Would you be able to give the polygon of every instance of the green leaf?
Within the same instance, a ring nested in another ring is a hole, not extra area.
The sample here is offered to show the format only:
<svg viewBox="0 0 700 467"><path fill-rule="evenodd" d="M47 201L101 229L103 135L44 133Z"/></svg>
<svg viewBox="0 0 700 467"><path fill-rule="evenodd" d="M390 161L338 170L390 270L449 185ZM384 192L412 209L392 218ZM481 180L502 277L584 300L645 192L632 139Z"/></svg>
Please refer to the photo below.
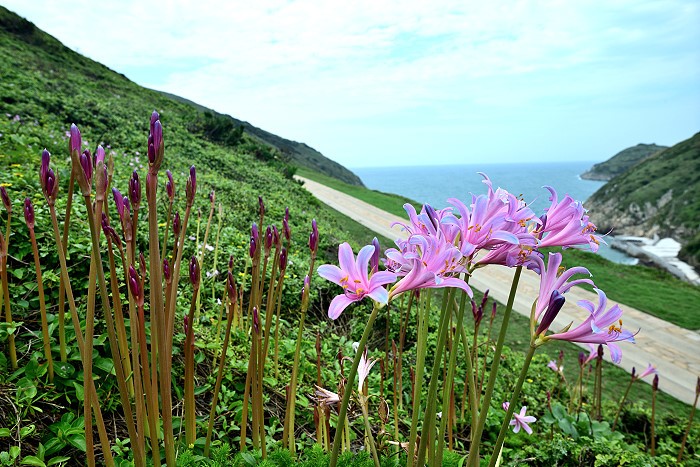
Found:
<svg viewBox="0 0 700 467"><path fill-rule="evenodd" d="M109 374L115 374L114 366L112 358L105 358L99 357L94 359L94 366L100 369Z"/></svg>
<svg viewBox="0 0 700 467"><path fill-rule="evenodd" d="M20 428L20 437L22 438L31 434L36 430L36 426L33 424Z"/></svg>
<svg viewBox="0 0 700 467"><path fill-rule="evenodd" d="M35 456L27 456L22 459L22 460L20 464L23 465L27 465L41 467L46 467L46 465L42 460Z"/></svg>
<svg viewBox="0 0 700 467"><path fill-rule="evenodd" d="M45 465L50 466L68 461L72 458L65 456L58 456L60 457L55 457L49 460L47 464Z"/></svg>
<svg viewBox="0 0 700 467"><path fill-rule="evenodd" d="M75 447L83 452L86 452L86 442L84 436L72 436L68 438L68 439L71 445Z"/></svg>
<svg viewBox="0 0 700 467"><path fill-rule="evenodd" d="M70 363L66 362L55 363L54 368L55 374L62 378L67 379L72 377L75 373L75 369Z"/></svg>
<svg viewBox="0 0 700 467"><path fill-rule="evenodd" d="M11 433L10 429L6 428L0 428L0 437L7 437L11 435Z"/></svg>

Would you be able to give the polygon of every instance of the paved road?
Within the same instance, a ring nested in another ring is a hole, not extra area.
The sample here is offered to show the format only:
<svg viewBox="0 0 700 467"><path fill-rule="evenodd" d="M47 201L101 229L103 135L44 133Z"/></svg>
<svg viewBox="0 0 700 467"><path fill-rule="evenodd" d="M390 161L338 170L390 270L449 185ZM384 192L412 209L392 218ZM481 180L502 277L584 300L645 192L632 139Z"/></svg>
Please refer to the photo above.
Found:
<svg viewBox="0 0 700 467"><path fill-rule="evenodd" d="M696 379L700 372L700 334L674 325L620 303L624 311L623 319L625 328L631 330L642 329L636 338L636 344L622 342L623 357L621 367L630 372L633 366L639 371L645 369L650 362L659 369L659 389L691 405L695 396ZM304 182L305 188L324 203L355 220L386 238L393 239L405 235L399 227L389 227L393 222L406 220L343 193L302 177L296 177ZM514 270L506 267L491 266L476 271L469 283L479 290L490 289L490 296L503 303L507 301ZM572 322L578 324L586 317L586 313L574 304L583 298L597 303L597 296L593 293L576 287L566 294L567 301L551 329L558 329ZM523 271L513 310L529 318L531 306L539 291L539 276L530 271ZM609 306L616 302L610 301Z"/></svg>

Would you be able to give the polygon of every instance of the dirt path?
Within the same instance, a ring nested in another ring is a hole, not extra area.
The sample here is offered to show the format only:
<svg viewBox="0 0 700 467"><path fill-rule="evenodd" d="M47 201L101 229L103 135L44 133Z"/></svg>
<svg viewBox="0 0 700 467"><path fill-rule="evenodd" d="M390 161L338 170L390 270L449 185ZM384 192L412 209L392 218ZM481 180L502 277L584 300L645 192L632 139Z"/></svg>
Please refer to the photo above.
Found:
<svg viewBox="0 0 700 467"><path fill-rule="evenodd" d="M630 372L634 366L640 372L651 362L658 368L660 380L659 389L689 404L694 402L696 379L700 372L700 334L674 325L620 303L624 311L624 327L631 330L642 329L636 338L636 344L622 342L623 359L620 366ZM399 227L389 227L394 222L407 220L379 209L367 203L308 179L296 177L304 182L304 187L321 201L386 238L393 239L405 235ZM470 284L479 290L490 289L490 295L504 304L507 300L514 271L509 268L497 266L480 269L470 278ZM583 298L597 303L597 295L577 287L566 294L567 301L552 329L560 328L572 322L577 324L586 318L586 313L574 304ZM538 294L540 277L530 271L523 271L513 309L523 315L529 317L531 305ZM610 301L609 306L617 302Z"/></svg>

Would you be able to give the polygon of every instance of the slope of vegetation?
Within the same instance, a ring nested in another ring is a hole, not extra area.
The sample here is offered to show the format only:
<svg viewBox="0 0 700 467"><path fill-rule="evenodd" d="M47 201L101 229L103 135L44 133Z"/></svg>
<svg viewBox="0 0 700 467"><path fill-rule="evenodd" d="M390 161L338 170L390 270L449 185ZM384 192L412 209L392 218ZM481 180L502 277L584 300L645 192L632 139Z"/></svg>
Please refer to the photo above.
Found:
<svg viewBox="0 0 700 467"><path fill-rule="evenodd" d="M603 162L595 164L591 169L581 174L581 178L589 180L594 180L607 181L623 173L652 155L669 147L653 144L639 144L619 152L609 159Z"/></svg>

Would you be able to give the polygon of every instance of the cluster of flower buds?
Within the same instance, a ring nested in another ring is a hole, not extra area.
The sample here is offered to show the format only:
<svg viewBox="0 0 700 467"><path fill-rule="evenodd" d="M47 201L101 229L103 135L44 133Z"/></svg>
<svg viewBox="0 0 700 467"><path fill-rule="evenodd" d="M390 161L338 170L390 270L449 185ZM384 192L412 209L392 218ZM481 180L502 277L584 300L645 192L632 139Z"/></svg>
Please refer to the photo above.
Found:
<svg viewBox="0 0 700 467"><path fill-rule="evenodd" d="M186 201L188 206L191 207L193 204L196 193L196 174L195 165L191 165L189 172L189 176L186 183Z"/></svg>
<svg viewBox="0 0 700 467"><path fill-rule="evenodd" d="M200 266L196 256L192 255L189 266L189 277L195 291L199 289L200 281Z"/></svg>
<svg viewBox="0 0 700 467"><path fill-rule="evenodd" d="M141 186L139 177L138 172L134 170L129 180L128 187L129 198L132 206L134 210L138 210L140 207L142 196Z"/></svg>
<svg viewBox="0 0 700 467"><path fill-rule="evenodd" d="M40 181L43 193L48 205L53 206L56 200L58 192L58 183L56 175L53 170L49 167L50 161L50 154L48 150L44 149L42 153L42 157L40 169Z"/></svg>
<svg viewBox="0 0 700 467"><path fill-rule="evenodd" d="M7 191L5 187L4 186L0 186L0 197L5 208L8 213L12 213L12 208L10 199Z"/></svg>
<svg viewBox="0 0 700 467"><path fill-rule="evenodd" d="M169 202L172 204L174 200L174 182L172 173L170 170L166 170L167 181L166 182L166 193L169 199Z"/></svg>
<svg viewBox="0 0 700 467"><path fill-rule="evenodd" d="M95 182L96 194L95 199L98 201L104 201L107 188L109 182L108 179L107 166L105 162L105 151L101 145L97 147L95 154Z"/></svg>
<svg viewBox="0 0 700 467"><path fill-rule="evenodd" d="M30 198L28 196L24 201L24 217L28 228L33 231L35 224L35 217L34 208ZM7 192L3 191L5 194L3 197L3 203ZM7 209L8 204L6 204Z"/></svg>
<svg viewBox="0 0 700 467"><path fill-rule="evenodd" d="M133 297L139 306L143 306L144 300L143 291L141 285L141 279L138 273L134 267L131 264L129 267L129 288Z"/></svg>
<svg viewBox="0 0 700 467"><path fill-rule="evenodd" d="M151 116L150 123L150 130L148 138L148 149L149 169L149 173L156 174L160 168L163 160L164 152L164 148L163 131L158 112L154 110Z"/></svg>
<svg viewBox="0 0 700 467"><path fill-rule="evenodd" d="M251 229L251 233L249 247L249 256L253 259L255 258L258 252L258 246L260 241L259 234L259 230L257 224L253 222Z"/></svg>
<svg viewBox="0 0 700 467"><path fill-rule="evenodd" d="M172 273L171 269L170 264L167 258L163 260L163 277L164 277L167 284L170 284L172 280Z"/></svg>

